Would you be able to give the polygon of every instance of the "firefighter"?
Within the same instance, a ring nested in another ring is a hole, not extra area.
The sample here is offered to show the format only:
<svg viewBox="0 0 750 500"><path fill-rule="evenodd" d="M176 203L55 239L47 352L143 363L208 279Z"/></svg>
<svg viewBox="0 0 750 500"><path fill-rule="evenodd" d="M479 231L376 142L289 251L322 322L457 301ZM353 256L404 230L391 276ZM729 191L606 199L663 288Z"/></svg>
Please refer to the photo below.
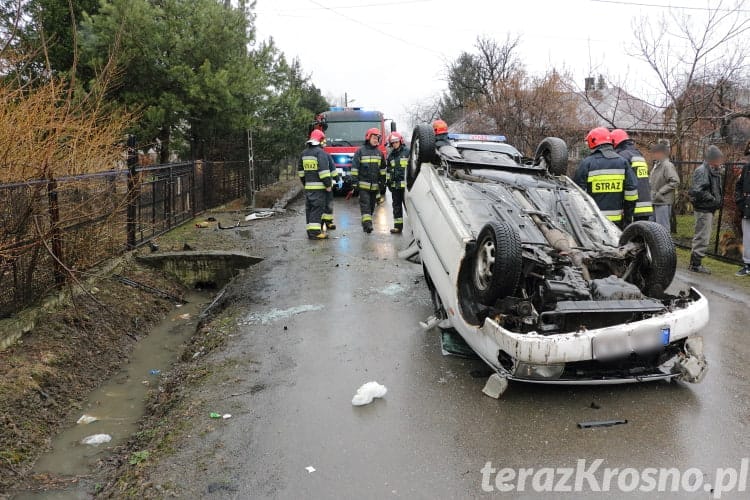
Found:
<svg viewBox="0 0 750 500"><path fill-rule="evenodd" d="M652 221L654 211L651 196L651 189L649 177L648 165L643 155L636 147L634 141L629 136L625 130L620 129L616 129L611 132L614 147L616 152L630 163L631 167L637 178L638 190L638 200L636 203L634 211L634 220L643 220Z"/></svg>
<svg viewBox="0 0 750 500"><path fill-rule="evenodd" d="M377 196L380 191L380 187L385 183L386 161L384 156L379 147L382 132L377 128L371 128L366 131L365 138L365 144L356 151L353 157L351 173L355 184L358 188L362 227L366 233L371 233L373 229L372 217L374 210Z"/></svg>
<svg viewBox="0 0 750 500"><path fill-rule="evenodd" d="M409 149L404 142L402 134L396 132L392 132L389 138L389 143L392 149L387 158L387 165L386 182L391 192L393 212L394 226L390 231L393 235L402 233L403 227L403 217L404 195L406 187L406 179L405 174L408 163L409 153Z"/></svg>
<svg viewBox="0 0 750 500"><path fill-rule="evenodd" d="M638 199L637 179L628 162L614 151L610 131L603 127L593 128L587 135L586 139L588 146L592 151L579 165L574 176L574 181L591 195L601 211L607 218L622 229L631 222L635 205Z"/></svg>
<svg viewBox="0 0 750 500"><path fill-rule="evenodd" d="M332 190L331 183L331 173L329 167L329 157L321 146L325 139L325 135L321 130L317 129L311 132L306 148L302 153L298 167L298 174L304 187L306 203L306 218L308 239L327 239L327 234L322 231L322 219L326 205L326 194Z"/></svg>
<svg viewBox="0 0 750 500"><path fill-rule="evenodd" d="M326 192L326 201L324 211L322 218L322 225L329 230L335 230L336 226L334 220L333 210L334 194L332 189ZM332 185L338 183L340 189L341 185L340 177L334 161L331 155L327 154Z"/></svg>
<svg viewBox="0 0 750 500"><path fill-rule="evenodd" d="M440 147L445 146L450 144L448 137L448 126L446 122L441 119L437 119L432 123L433 129L435 136L435 147L439 149Z"/></svg>

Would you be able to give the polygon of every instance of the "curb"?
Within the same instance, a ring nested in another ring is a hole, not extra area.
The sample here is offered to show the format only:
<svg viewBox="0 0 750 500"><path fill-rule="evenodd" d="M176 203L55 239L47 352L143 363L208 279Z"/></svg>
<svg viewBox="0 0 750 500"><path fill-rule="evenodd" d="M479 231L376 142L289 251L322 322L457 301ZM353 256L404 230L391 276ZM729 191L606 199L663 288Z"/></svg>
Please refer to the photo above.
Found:
<svg viewBox="0 0 750 500"><path fill-rule="evenodd" d="M273 205L272 210L279 211L285 210L288 205L293 201L302 193L303 189L302 184L297 184L291 188Z"/></svg>

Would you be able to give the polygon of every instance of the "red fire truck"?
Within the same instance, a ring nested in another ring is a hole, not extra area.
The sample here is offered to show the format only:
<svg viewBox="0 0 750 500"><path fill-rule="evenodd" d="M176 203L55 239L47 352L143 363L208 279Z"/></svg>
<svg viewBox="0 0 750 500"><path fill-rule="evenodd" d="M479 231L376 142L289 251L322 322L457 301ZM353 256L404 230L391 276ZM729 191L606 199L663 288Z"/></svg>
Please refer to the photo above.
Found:
<svg viewBox="0 0 750 500"><path fill-rule="evenodd" d="M332 157L340 176L341 182L334 190L338 192L349 192L353 187L351 174L352 158L355 152L364 142L365 132L371 128L378 128L381 132L381 139L380 148L386 155L387 136L384 117L382 112L365 110L351 107L332 107L327 111L323 112L316 116L316 120L310 128L321 128L326 133L326 145L324 149ZM396 130L396 122L390 121L390 131Z"/></svg>

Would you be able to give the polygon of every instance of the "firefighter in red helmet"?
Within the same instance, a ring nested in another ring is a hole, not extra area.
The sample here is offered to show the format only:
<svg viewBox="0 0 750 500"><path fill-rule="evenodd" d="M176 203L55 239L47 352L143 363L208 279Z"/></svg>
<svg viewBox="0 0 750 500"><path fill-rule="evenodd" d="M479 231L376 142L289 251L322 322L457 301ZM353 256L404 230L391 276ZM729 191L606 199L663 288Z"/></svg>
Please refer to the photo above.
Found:
<svg viewBox="0 0 750 500"><path fill-rule="evenodd" d="M406 177L405 175L409 157L409 149L406 145L402 135L398 132L392 132L389 138L389 143L391 150L387 159L387 170L386 181L391 193L394 223L394 227L389 231L393 234L400 234L403 229L403 215L404 195L406 187Z"/></svg>
<svg viewBox="0 0 750 500"><path fill-rule="evenodd" d="M651 189L649 177L648 165L643 155L637 148L634 142L629 136L625 130L620 129L616 129L611 132L614 148L616 152L630 163L632 169L636 176L638 185L638 199L634 211L634 220L653 220L653 206L651 198Z"/></svg>
<svg viewBox="0 0 750 500"><path fill-rule="evenodd" d="M366 131L365 138L365 144L356 151L353 157L351 173L354 181L358 188L362 227L366 233L370 233L374 230L372 218L377 198L380 192L380 186L385 184L386 170L386 159L379 148L381 137L381 131L377 128L371 128Z"/></svg>
<svg viewBox="0 0 750 500"><path fill-rule="evenodd" d="M591 154L582 161L575 172L574 181L590 194L603 214L611 221L622 228L631 222L635 205L638 199L637 180L629 162L615 152L612 143L611 132L602 126L593 129L587 134L586 139Z"/></svg>
<svg viewBox="0 0 750 500"><path fill-rule="evenodd" d="M325 135L322 130L316 129L311 132L306 148L301 156L298 166L298 174L304 187L306 204L306 210L307 234L310 239L326 239L327 235L322 230L321 220L326 206L326 193L332 190L331 174L329 164L329 157L321 146L325 139Z"/></svg>

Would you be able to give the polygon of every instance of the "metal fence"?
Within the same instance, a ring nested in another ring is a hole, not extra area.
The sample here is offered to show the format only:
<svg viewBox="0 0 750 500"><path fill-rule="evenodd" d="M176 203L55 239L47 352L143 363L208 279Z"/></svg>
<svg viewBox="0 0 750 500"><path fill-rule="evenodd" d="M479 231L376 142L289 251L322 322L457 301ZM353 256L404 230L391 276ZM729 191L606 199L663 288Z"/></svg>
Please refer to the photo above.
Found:
<svg viewBox="0 0 750 500"><path fill-rule="evenodd" d="M196 162L143 167L62 178L0 185L0 317L5 317L37 300L55 287L65 282L71 270L84 270L127 249L140 245L182 223L205 210L246 195L248 188L248 162Z"/></svg>
<svg viewBox="0 0 750 500"><path fill-rule="evenodd" d="M743 163L737 162L725 163L722 172L722 180L724 195L723 203L714 220L714 228L709 246L709 255L730 262L741 264L742 260L741 246L742 242L742 235L741 220L735 206L734 199L735 186L741 172ZM681 175L681 185L675 206L676 222L676 228L675 240L678 245L687 248L691 247L691 240L693 233L693 218L679 218L680 215L692 215L693 209L688 193L692 182L692 176L695 170L703 162L697 161L673 162Z"/></svg>

